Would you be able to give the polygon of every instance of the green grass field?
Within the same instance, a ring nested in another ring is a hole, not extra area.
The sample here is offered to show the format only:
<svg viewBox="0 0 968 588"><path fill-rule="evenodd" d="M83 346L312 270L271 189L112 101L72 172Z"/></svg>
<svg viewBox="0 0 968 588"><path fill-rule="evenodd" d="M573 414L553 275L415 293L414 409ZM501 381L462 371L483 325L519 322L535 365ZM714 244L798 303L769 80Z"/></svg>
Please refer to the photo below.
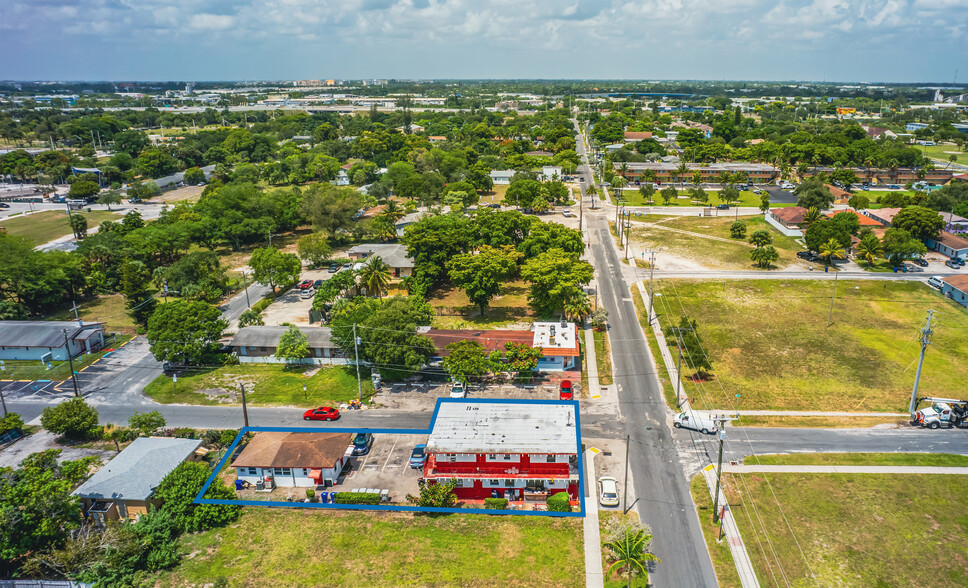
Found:
<svg viewBox="0 0 968 588"><path fill-rule="evenodd" d="M83 301L78 304L78 314L82 320L104 322L108 331L132 335L136 333L137 326L126 310L124 297L120 294L113 295L100 295L91 300ZM62 309L52 316L55 320L70 320L74 318L74 312L69 309Z"/></svg>
<svg viewBox="0 0 968 588"><path fill-rule="evenodd" d="M6 228L7 234L25 237L39 245L72 233L66 211L45 211L0 221L0 227ZM121 220L121 216L118 212L98 210L89 213L71 212L85 217L88 221L88 230L92 229L105 220Z"/></svg>
<svg viewBox="0 0 968 588"><path fill-rule="evenodd" d="M0 380L65 380L71 378L70 363L66 361L53 363L51 369L47 369L40 361L10 360L4 360L4 369L0 374ZM130 335L119 335L114 339L107 338L105 350L83 355L73 358L73 367L76 372L84 369L105 355L108 349L116 349L132 338Z"/></svg>
<svg viewBox="0 0 968 588"><path fill-rule="evenodd" d="M665 252L700 263L710 268L743 270L758 269L749 258L753 248L748 242L749 235L758 230L768 230L773 237L773 245L779 253L779 258L774 264L774 268L783 268L797 262L796 253L804 248L793 238L782 235L760 216L738 217L746 224L747 238L734 240L730 235L730 227L737 219L731 216L713 217L663 217L656 214L632 218L649 223L659 222L661 226L718 238L713 239L650 227L643 224L634 224L632 234L634 242L645 248L662 248Z"/></svg>
<svg viewBox="0 0 968 588"><path fill-rule="evenodd" d="M245 383L247 404L255 406L287 406L312 407L323 405L337 405L358 397L355 371L345 366L326 367L318 370L314 375L308 377L306 366L289 369L282 365L272 364L266 365L244 364L210 369L201 368L180 374L176 382L169 376L159 376L145 387L144 393L157 402L164 404L176 403L202 405L242 404L239 395L239 384ZM370 397L375 390L365 373L362 386L364 400Z"/></svg>
<svg viewBox="0 0 968 588"><path fill-rule="evenodd" d="M652 197L653 203L646 202L636 186L623 189L623 196L628 206L700 206L687 197L689 194L688 190L694 186L689 185L683 189L678 186L679 198L672 200L667 204L662 199L657 191ZM739 206L748 207L759 207L761 203L761 197L751 191L740 191ZM704 189L709 196L709 202L703 206L715 206L722 203L718 195L720 190L710 190ZM771 204L771 208L793 206L795 204ZM613 204L615 203L614 189L610 189L609 196Z"/></svg>
<svg viewBox="0 0 968 588"><path fill-rule="evenodd" d="M177 569L158 575L156 587L205 586L225 577L230 587L286 586L290 587L335 586L542 586L580 587L585 585L581 520L544 517L461 515L428 516L408 513L380 513L307 509L282 509L247 507L240 521L229 527L183 537L180 551L185 555Z"/></svg>
<svg viewBox="0 0 968 588"><path fill-rule="evenodd" d="M960 163L964 164L968 159L968 152L961 151L957 145L951 144L943 144L930 146L916 145L915 148L922 152L925 156L945 161L946 163L951 155L956 155L958 159L955 163Z"/></svg>
<svg viewBox="0 0 968 588"><path fill-rule="evenodd" d="M963 508L968 502L968 484L959 475L821 474L749 474L723 474L724 488L761 584L765 585L872 587L903 586L939 587L968 585L968 517Z"/></svg>
<svg viewBox="0 0 968 588"><path fill-rule="evenodd" d="M776 454L753 456L745 459L743 464L750 465L867 465L876 466L912 466L935 467L968 467L968 456L956 454L928 453L797 453L793 454Z"/></svg>
<svg viewBox="0 0 968 588"><path fill-rule="evenodd" d="M659 321L665 326L685 315L698 322L700 335L712 365L712 380L700 389L690 382L686 385L696 408L906 412L919 351L917 335L929 308L936 310L932 343L927 353L920 385L921 395L948 396L962 389L968 376L968 341L963 334L968 330L968 312L957 304L940 297L936 291L919 282L842 281L837 286L830 327L826 324L834 282L798 280L713 281L657 280Z"/></svg>
<svg viewBox="0 0 968 588"><path fill-rule="evenodd" d="M727 541L717 542L719 535L719 525L712 522L713 508L713 502L704 479L703 475L695 475L690 482L690 490L700 524L719 584L723 588L741 587L741 583ZM751 548L747 543L747 549Z"/></svg>
<svg viewBox="0 0 968 588"><path fill-rule="evenodd" d="M486 313L481 317L479 307L471 303L464 292L455 288L440 289L427 298L428 303L437 309L438 316L432 321L435 328L453 329L458 328L500 328L519 323L530 323L534 321L533 313L527 302L528 283L518 280L502 286L502 294L492 299Z"/></svg>

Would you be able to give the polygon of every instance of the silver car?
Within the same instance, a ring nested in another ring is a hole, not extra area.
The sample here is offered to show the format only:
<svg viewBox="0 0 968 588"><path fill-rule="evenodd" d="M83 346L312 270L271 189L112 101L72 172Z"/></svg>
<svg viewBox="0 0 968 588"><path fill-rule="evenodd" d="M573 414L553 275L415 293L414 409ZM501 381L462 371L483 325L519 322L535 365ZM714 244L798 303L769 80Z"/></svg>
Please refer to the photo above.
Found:
<svg viewBox="0 0 968 588"><path fill-rule="evenodd" d="M604 476L599 479L598 483L599 487L600 503L603 506L619 506L618 487L616 478Z"/></svg>

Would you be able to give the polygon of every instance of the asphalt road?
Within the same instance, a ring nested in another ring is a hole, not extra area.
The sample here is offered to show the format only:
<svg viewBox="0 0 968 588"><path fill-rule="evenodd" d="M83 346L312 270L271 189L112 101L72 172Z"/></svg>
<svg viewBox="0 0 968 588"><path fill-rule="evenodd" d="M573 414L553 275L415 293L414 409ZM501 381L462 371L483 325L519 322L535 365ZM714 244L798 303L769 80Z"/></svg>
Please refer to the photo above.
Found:
<svg viewBox="0 0 968 588"><path fill-rule="evenodd" d="M231 298L225 303L218 308L222 311L222 318L231 324L235 323L244 311L271 292L269 287L256 282L251 282L251 275L245 279L249 280L247 289L248 295L244 290Z"/></svg>

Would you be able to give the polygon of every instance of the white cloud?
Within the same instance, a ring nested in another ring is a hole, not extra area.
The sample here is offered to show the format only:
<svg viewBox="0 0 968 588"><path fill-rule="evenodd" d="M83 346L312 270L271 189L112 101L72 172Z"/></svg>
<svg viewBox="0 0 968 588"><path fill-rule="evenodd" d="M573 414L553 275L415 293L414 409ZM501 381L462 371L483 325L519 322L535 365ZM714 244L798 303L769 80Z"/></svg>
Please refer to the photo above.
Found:
<svg viewBox="0 0 968 588"><path fill-rule="evenodd" d="M192 16L190 22L190 27L199 30L226 30L232 27L234 22L234 17L227 15L205 14L206 13L198 14Z"/></svg>

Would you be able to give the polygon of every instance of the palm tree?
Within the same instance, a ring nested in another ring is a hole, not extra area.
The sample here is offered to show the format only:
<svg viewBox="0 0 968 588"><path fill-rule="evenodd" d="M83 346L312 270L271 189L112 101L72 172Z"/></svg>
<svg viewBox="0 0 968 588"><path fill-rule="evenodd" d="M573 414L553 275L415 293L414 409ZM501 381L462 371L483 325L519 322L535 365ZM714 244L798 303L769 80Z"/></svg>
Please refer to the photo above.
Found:
<svg viewBox="0 0 968 588"><path fill-rule="evenodd" d="M721 171L718 177L718 181L722 188L725 188L726 184L730 183L731 177L729 172L724 170L725 171Z"/></svg>
<svg viewBox="0 0 968 588"><path fill-rule="evenodd" d="M675 169L673 174L677 181L681 181L683 178L688 176L689 172L689 168L685 162L680 162L679 166Z"/></svg>
<svg viewBox="0 0 968 588"><path fill-rule="evenodd" d="M818 221L821 217L819 210L815 207L811 207L805 214L803 224L805 227L809 227L812 224Z"/></svg>
<svg viewBox="0 0 968 588"><path fill-rule="evenodd" d="M858 254L866 260L871 267L874 264L875 260L881 258L884 252L883 247L879 239L874 234L868 234L859 242L857 250Z"/></svg>
<svg viewBox="0 0 968 588"><path fill-rule="evenodd" d="M703 173L698 169L692 172L692 181L696 188L700 188L699 187L703 180Z"/></svg>
<svg viewBox="0 0 968 588"><path fill-rule="evenodd" d="M643 574L648 583L648 572L645 564L650 561L661 562L659 558L653 554L646 552L646 548L653 537L642 530L634 531L630 529L626 529L624 538L608 542L604 545L613 553L615 560L606 571L606 576L610 575L615 569L626 568L628 581L627 586L631 588L632 575L636 572Z"/></svg>
<svg viewBox="0 0 968 588"><path fill-rule="evenodd" d="M837 240L832 238L819 246L819 253L825 260L825 265L829 265L834 257L842 260L846 255L845 251Z"/></svg>
<svg viewBox="0 0 968 588"><path fill-rule="evenodd" d="M577 294L566 299L564 306L564 312L569 318L577 322L583 322L586 317L591 313L591 304L588 295L583 293L575 293Z"/></svg>
<svg viewBox="0 0 968 588"><path fill-rule="evenodd" d="M361 277L362 283L366 288L368 293L374 293L381 298L388 286L392 275L389 265L379 256L373 256L361 271Z"/></svg>

